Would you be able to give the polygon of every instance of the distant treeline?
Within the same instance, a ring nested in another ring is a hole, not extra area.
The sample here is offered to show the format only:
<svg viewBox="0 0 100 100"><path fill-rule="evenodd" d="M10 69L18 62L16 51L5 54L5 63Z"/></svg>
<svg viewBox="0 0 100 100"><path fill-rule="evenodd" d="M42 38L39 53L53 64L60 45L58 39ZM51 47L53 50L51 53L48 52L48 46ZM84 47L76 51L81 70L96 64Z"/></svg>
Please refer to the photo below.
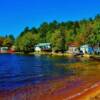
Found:
<svg viewBox="0 0 100 100"><path fill-rule="evenodd" d="M5 37L1 36L0 37L0 47L7 47L10 48L13 44L14 46L15 40L15 39L13 35L6 35Z"/></svg>
<svg viewBox="0 0 100 100"><path fill-rule="evenodd" d="M5 37L0 37L0 46L9 46L14 45L16 46L16 50L19 51L30 52L34 50L34 46L39 43L51 43L53 51L63 51L67 48L67 44L72 42L76 42L80 44L80 45L85 44L91 44L89 45L93 46L97 44L100 44L100 16L99 14L94 18L84 19L79 21L75 21L61 22L54 21L50 23L45 22L40 25L40 27L36 28L34 27L30 29L29 27L26 27L20 34L17 38L18 39L14 40L14 37L11 35L4 38Z"/></svg>

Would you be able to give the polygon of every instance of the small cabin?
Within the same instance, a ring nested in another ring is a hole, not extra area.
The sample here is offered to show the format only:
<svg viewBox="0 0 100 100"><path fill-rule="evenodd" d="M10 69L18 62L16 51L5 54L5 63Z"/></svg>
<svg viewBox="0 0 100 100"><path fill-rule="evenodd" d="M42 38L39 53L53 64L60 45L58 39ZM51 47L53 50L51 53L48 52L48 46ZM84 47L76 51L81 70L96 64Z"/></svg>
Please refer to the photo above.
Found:
<svg viewBox="0 0 100 100"><path fill-rule="evenodd" d="M100 45L98 44L94 46L94 50L95 54L100 54Z"/></svg>
<svg viewBox="0 0 100 100"><path fill-rule="evenodd" d="M51 49L51 43L40 43L36 45L35 48L36 53L37 52L46 51L50 51Z"/></svg>
<svg viewBox="0 0 100 100"><path fill-rule="evenodd" d="M1 53L7 53L8 51L8 47L1 47L0 50Z"/></svg>
<svg viewBox="0 0 100 100"><path fill-rule="evenodd" d="M68 45L68 49L67 53L68 53L72 54L79 53L79 44L77 43L69 43Z"/></svg>
<svg viewBox="0 0 100 100"><path fill-rule="evenodd" d="M87 44L82 46L81 45L80 50L85 54L93 54L94 52L93 48Z"/></svg>

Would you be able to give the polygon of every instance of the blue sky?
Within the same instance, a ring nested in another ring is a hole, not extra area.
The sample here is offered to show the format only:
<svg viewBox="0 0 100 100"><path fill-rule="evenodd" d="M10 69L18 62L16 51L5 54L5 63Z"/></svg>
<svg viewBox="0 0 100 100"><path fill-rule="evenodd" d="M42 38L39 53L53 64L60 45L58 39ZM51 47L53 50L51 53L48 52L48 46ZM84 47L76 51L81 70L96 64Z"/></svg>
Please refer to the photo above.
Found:
<svg viewBox="0 0 100 100"><path fill-rule="evenodd" d="M18 36L23 29L27 26L31 27L34 26L38 27L41 23L47 21L45 22L50 22L54 20L61 21L59 22L63 21L74 20L78 20L86 18L93 17L97 14L100 14L100 0L0 0L0 35L13 34L14 36Z"/></svg>

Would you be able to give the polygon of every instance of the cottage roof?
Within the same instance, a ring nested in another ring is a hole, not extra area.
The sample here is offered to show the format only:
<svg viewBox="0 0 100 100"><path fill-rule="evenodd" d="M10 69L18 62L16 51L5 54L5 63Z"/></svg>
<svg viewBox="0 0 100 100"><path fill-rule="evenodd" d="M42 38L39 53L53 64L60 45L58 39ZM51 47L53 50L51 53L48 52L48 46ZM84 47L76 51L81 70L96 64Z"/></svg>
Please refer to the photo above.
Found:
<svg viewBox="0 0 100 100"><path fill-rule="evenodd" d="M90 46L87 44L83 45L82 44L81 48L88 48Z"/></svg>
<svg viewBox="0 0 100 100"><path fill-rule="evenodd" d="M71 42L66 45L74 47L79 47L81 45L77 42Z"/></svg>
<svg viewBox="0 0 100 100"><path fill-rule="evenodd" d="M50 43L40 43L35 46L50 46L52 44Z"/></svg>

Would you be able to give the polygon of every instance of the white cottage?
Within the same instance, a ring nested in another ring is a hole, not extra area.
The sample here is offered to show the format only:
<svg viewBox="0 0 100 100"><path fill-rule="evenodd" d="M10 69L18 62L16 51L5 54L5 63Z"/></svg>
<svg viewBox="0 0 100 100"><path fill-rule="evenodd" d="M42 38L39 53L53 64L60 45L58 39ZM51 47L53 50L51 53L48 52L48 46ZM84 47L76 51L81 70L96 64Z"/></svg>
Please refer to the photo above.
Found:
<svg viewBox="0 0 100 100"><path fill-rule="evenodd" d="M87 44L82 46L81 45L80 50L85 54L93 54L94 52L93 48Z"/></svg>
<svg viewBox="0 0 100 100"><path fill-rule="evenodd" d="M69 43L68 45L68 49L67 53L74 54L78 54L79 52L79 44L75 42L73 43Z"/></svg>
<svg viewBox="0 0 100 100"><path fill-rule="evenodd" d="M100 54L100 46L99 45L95 45L97 46L94 46L94 50L95 54Z"/></svg>
<svg viewBox="0 0 100 100"><path fill-rule="evenodd" d="M8 51L8 47L1 47L0 50L1 53L7 53Z"/></svg>
<svg viewBox="0 0 100 100"><path fill-rule="evenodd" d="M35 46L35 50L36 52L47 51L51 50L51 44L49 43L40 43Z"/></svg>

